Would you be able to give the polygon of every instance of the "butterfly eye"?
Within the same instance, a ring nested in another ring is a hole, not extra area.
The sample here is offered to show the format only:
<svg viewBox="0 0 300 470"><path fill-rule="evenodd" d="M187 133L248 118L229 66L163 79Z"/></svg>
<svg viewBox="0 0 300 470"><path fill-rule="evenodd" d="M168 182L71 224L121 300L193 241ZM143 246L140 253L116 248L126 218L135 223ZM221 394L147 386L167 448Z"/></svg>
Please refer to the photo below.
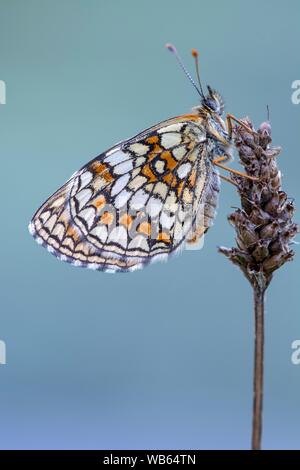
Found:
<svg viewBox="0 0 300 470"><path fill-rule="evenodd" d="M222 98L217 91L213 90L210 86L207 86L208 90L208 94L203 101L203 104L214 112L220 115L222 115L224 108L224 103Z"/></svg>

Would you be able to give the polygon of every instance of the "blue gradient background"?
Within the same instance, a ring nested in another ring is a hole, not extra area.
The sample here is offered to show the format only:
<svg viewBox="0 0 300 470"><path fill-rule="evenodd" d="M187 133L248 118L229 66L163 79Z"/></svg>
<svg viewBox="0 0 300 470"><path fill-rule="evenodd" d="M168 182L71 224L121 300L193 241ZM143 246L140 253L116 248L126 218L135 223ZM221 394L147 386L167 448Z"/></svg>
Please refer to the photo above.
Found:
<svg viewBox="0 0 300 470"><path fill-rule="evenodd" d="M7 365L0 367L0 447L4 449L153 448L247 449L250 442L252 386L253 324L250 288L238 270L217 252L217 245L233 245L234 234L226 219L231 207L239 204L234 189L224 183L217 222L206 238L204 251L187 251L167 264L156 264L140 272L124 275L110 275L74 268L58 261L34 243L27 230L27 224L36 208L78 168L111 145L163 119L186 112L197 103L197 97L170 54L162 46L168 41L174 42L191 69L190 48L200 49L202 78L224 94L228 111L238 116L250 115L258 126L266 117L266 103L270 105L274 142L284 148L280 161L284 176L284 189L300 203L299 173L300 169L299 135L300 107L291 103L291 82L300 78L299 31L300 1L187 1L167 0L163 1L29 0L0 0L0 78L7 84L7 105L0 106L1 194L1 295L0 338L7 344ZM266 323L266 366L263 447L270 449L300 449L300 366L291 365L291 341L300 338L299 293L299 255L277 273L268 293Z"/></svg>

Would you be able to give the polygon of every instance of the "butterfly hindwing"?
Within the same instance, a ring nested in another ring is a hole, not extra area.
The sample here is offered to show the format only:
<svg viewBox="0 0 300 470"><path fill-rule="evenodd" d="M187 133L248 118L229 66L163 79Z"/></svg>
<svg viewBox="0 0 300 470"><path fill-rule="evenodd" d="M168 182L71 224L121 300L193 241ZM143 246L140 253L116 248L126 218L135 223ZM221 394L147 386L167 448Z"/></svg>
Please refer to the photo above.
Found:
<svg viewBox="0 0 300 470"><path fill-rule="evenodd" d="M72 176L70 180L43 204L32 219L30 230L38 241L59 258L77 265L108 271L131 271L142 267L152 261L166 258L181 248L186 240L193 238L193 233L203 226L203 217L199 217L201 205L211 186L217 184L216 176L212 169L211 164L205 156L206 134L192 114L166 121L143 132L135 137L117 145L93 160ZM210 209L206 206L205 217Z"/></svg>

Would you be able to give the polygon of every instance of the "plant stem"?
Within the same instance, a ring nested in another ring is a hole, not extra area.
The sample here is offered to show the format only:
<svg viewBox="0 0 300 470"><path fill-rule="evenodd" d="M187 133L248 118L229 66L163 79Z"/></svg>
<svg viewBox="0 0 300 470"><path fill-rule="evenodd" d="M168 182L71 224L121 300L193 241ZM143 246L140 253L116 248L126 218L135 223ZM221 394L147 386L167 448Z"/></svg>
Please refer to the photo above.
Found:
<svg viewBox="0 0 300 470"><path fill-rule="evenodd" d="M260 450L262 437L263 382L264 358L264 311L265 293L272 280L274 272L287 262L293 260L294 254L291 245L296 234L300 232L299 226L293 222L293 215L296 207L281 188L281 173L277 165L277 157L280 153L280 148L272 146L271 127L269 122L263 122L256 131L249 118L245 118L234 129L234 143L239 155L240 161L245 170L246 176L255 177L250 184L248 177L230 176L238 187L238 192L241 202L241 208L237 208L228 218L229 222L235 227L237 246L233 248L220 247L219 251L227 257L231 262L239 267L252 286L255 311L255 337L253 391L252 442L252 450Z"/></svg>
<svg viewBox="0 0 300 470"><path fill-rule="evenodd" d="M255 318L255 339L254 362L253 398L253 409L252 432L252 450L261 450L262 424L263 394L263 381L264 359L264 309L265 289L257 285L253 287L254 296Z"/></svg>

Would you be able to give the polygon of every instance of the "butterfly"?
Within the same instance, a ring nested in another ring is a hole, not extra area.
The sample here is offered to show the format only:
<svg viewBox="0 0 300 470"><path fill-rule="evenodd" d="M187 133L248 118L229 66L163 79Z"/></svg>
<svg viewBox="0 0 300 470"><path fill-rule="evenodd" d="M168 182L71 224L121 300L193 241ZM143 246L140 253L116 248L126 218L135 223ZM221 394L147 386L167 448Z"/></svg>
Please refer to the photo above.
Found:
<svg viewBox="0 0 300 470"><path fill-rule="evenodd" d="M107 272L124 272L133 271L155 261L168 259L171 254L178 253L185 245L198 242L212 224L215 217L220 187L220 179L217 167L229 169L221 163L231 158L231 129L223 119L224 103L219 93L208 86L207 95L203 93L199 74L198 53L193 49L199 85L198 87L183 64L174 46L166 45L173 53L200 96L202 102L189 113L159 123L103 152L80 169L37 210L30 223L29 230L36 240L58 258L74 265Z"/></svg>

